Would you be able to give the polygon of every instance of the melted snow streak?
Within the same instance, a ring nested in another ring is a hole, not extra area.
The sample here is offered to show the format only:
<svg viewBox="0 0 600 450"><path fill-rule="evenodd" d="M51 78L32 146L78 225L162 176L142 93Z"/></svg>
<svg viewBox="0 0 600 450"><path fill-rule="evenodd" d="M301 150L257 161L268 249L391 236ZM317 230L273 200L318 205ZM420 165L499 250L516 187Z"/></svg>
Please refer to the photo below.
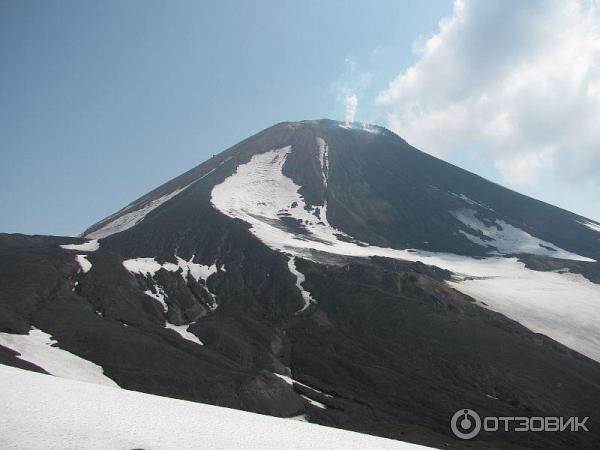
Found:
<svg viewBox="0 0 600 450"><path fill-rule="evenodd" d="M19 353L18 358L36 365L51 374L59 377L99 384L118 387L116 383L104 375L102 367L55 346L56 342L49 334L34 328L26 335L0 333L0 345L6 347Z"/></svg>
<svg viewBox="0 0 600 450"><path fill-rule="evenodd" d="M99 249L100 244L97 239L96 239L80 244L70 244L60 245L60 247L66 250L72 250L84 252L93 252Z"/></svg>
<svg viewBox="0 0 600 450"><path fill-rule="evenodd" d="M288 376L276 373L272 373L281 379L291 386L293 386L293 384L297 384L322 395L329 398L333 398L331 394L327 394L315 388L302 383Z"/></svg>
<svg viewBox="0 0 600 450"><path fill-rule="evenodd" d="M315 208L307 212L304 200L298 193L299 186L282 174L282 166L292 148L284 147L253 156L249 162L238 167L235 173L213 188L211 199L213 206L230 217L241 219L249 224L251 232L271 248L293 256L319 261L318 252L359 257L379 256L420 262L452 271L458 275L452 285L456 289L485 303L488 307L520 322L532 330L546 335L600 362L600 286L580 276L566 273L541 272L530 270L515 258L497 257L478 259L459 255L411 250L402 250L366 245L339 239L342 233L327 222L326 207L321 207L319 220L314 215ZM551 244L552 251L539 246L540 241L521 230L503 228L504 235L495 237L505 246L531 247L531 238L542 251L547 251L555 257L559 254L579 260L589 259L562 250ZM290 219L295 219L299 226L293 230L288 226Z"/></svg>
<svg viewBox="0 0 600 450"><path fill-rule="evenodd" d="M600 232L600 224L591 221L583 220L585 221L580 221L579 223L595 231Z"/></svg>
<svg viewBox="0 0 600 450"><path fill-rule="evenodd" d="M526 232L507 223L501 220L496 220L488 225L476 217L476 211L464 208L453 212L454 217L464 224L476 234L466 233L460 230L469 240L483 247L493 247L501 254L517 254L524 253L564 259L587 261L594 261L593 259L587 258L564 250L548 242L539 239L532 236Z"/></svg>
<svg viewBox="0 0 600 450"><path fill-rule="evenodd" d="M308 403L321 409L327 409L327 407L322 403L312 399L305 395L301 394L301 397L308 401Z"/></svg>
<svg viewBox="0 0 600 450"><path fill-rule="evenodd" d="M302 312L308 308L311 303L317 303L310 293L303 288L302 284L305 280L305 276L301 272L297 270L295 263L295 258L291 257L288 261L288 267L290 271L296 278L296 284L301 294L304 301L304 304L302 308L296 312L296 314Z"/></svg>
<svg viewBox="0 0 600 450"><path fill-rule="evenodd" d="M423 446L308 423L197 403L57 378L0 365L0 381L3 391L0 407L0 441L4 448L46 448L127 449L138 448L171 450L203 448L220 449L278 449L293 448L298 450L395 449L423 449Z"/></svg>

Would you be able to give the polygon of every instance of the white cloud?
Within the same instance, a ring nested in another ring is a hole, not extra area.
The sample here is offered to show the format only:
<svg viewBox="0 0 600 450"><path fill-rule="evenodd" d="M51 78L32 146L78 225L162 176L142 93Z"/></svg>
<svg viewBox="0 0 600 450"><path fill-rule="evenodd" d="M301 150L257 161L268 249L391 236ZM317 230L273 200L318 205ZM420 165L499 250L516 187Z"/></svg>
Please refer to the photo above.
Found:
<svg viewBox="0 0 600 450"><path fill-rule="evenodd" d="M387 110L388 125L415 146L436 155L442 155L467 144L488 152L507 183L516 187L535 185L541 179L550 177L600 190L600 52L600 23L597 3L572 0L538 0L518 1L496 0L455 0L452 17L441 20L437 33L427 39L422 39L413 46L419 57L416 63L400 74L378 95L377 102Z"/></svg>

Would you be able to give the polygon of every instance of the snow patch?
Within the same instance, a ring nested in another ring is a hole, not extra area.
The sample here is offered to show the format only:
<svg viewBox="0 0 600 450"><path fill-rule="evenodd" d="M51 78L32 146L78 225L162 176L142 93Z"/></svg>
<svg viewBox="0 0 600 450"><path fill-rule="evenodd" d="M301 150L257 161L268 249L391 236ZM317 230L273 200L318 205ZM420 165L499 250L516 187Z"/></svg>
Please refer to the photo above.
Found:
<svg viewBox="0 0 600 450"><path fill-rule="evenodd" d="M178 272L181 268L181 275L186 282L188 274L192 276L196 282L203 280L205 289L212 299L212 305L209 305L213 311L218 307L217 298L215 294L209 290L206 282L210 276L219 271L215 262L211 266L193 263L194 255L190 260L186 261L182 258L176 257L177 263L166 262L163 264L158 263L154 258L136 258L123 261L122 264L130 273L145 276L152 278L157 292L155 293L150 290L143 291L145 294L160 302L163 306L165 312L169 311L166 302L167 294L161 286L154 279L155 273L162 269L172 272ZM221 270L225 271L224 265Z"/></svg>
<svg viewBox="0 0 600 450"><path fill-rule="evenodd" d="M319 159L321 168L323 184L325 188L327 188L329 172L328 145L321 137L317 138L317 143L319 151Z"/></svg>
<svg viewBox="0 0 600 450"><path fill-rule="evenodd" d="M0 365L0 383L2 387L2 401L0 405L0 440L4 448L58 448L115 449L138 448L172 450L201 448L222 449L277 450L292 447L297 450L343 450L350 449L413 450L426 448L418 445L298 421L203 404L57 378Z"/></svg>
<svg viewBox="0 0 600 450"><path fill-rule="evenodd" d="M99 244L99 240L95 239L81 244L68 244L60 245L60 247L66 250L72 250L86 252L93 252L99 249L100 244Z"/></svg>
<svg viewBox="0 0 600 450"><path fill-rule="evenodd" d="M204 280L206 292L212 297L212 305L209 305L213 311L218 307L215 294L210 291L206 285L206 281L210 276L218 271L216 264L210 266L193 263L194 255L188 262L181 258L176 256L177 264L168 262L160 264L153 258L136 258L123 261L123 265L130 273L145 276L149 276L152 280L156 293L149 289L143 293L159 302L162 306L165 313L168 313L168 305L166 301L168 296L163 287L158 284L154 278L155 275L161 268L171 272L176 272L181 269L181 275L186 282L189 273L195 281ZM204 345L196 336L187 331L188 325L177 326L167 322L165 327L173 330L180 334L183 338L201 345Z"/></svg>
<svg viewBox="0 0 600 450"><path fill-rule="evenodd" d="M156 293L155 293L150 290L145 290L144 293L145 294L150 297L158 301L162 306L165 313L168 312L168 306L166 303L167 294L164 291L162 287L155 283L155 285Z"/></svg>
<svg viewBox="0 0 600 450"><path fill-rule="evenodd" d="M73 354L56 346L57 342L52 336L38 329L32 328L27 335L0 333L0 345L8 348L19 353L18 358L36 365L52 375L65 378L110 386L119 387L116 383L105 375L102 367ZM3 384L3 397L6 392Z"/></svg>
<svg viewBox="0 0 600 450"><path fill-rule="evenodd" d="M550 243L534 237L523 230L506 223L505 221L496 219L493 225L487 225L476 216L476 211L469 209L462 209L451 212L456 218L470 229L482 234L485 238L468 233L462 232L469 240L483 247L495 247L500 254L518 254L522 253L533 254L556 258L586 261L594 261L594 260L566 251Z"/></svg>
<svg viewBox="0 0 600 450"><path fill-rule="evenodd" d="M148 275L152 277L154 276L156 272L160 270L163 266L157 262L154 258L136 258L123 261L123 266L131 273L143 275Z"/></svg>
<svg viewBox="0 0 600 450"><path fill-rule="evenodd" d="M76 254L76 260L79 265L81 270L84 274L87 273L91 269L92 265L87 259L87 255L78 254L77 256Z"/></svg>
<svg viewBox="0 0 600 450"><path fill-rule="evenodd" d="M201 279L206 280L212 275L219 271L215 263L209 266L196 263L193 262L194 256L188 261L176 256L177 263L166 262L163 264L158 263L154 258L144 258L136 258L123 261L123 266L131 273L143 275L148 275L153 277L161 268L171 272L176 272L180 269L182 270L181 274L184 280L187 280L188 272L197 282Z"/></svg>
<svg viewBox="0 0 600 450"><path fill-rule="evenodd" d="M211 266L193 263L194 255L188 262L177 256L177 266L181 268L182 272L181 274L184 280L187 280L188 273L194 278L197 283L201 279L206 280L212 275L219 270L214 262Z"/></svg>
<svg viewBox="0 0 600 450"><path fill-rule="evenodd" d="M179 326L167 322L164 328L170 329L178 333L182 338L192 342L200 345L204 345L197 336L187 330L191 324L183 325Z"/></svg>

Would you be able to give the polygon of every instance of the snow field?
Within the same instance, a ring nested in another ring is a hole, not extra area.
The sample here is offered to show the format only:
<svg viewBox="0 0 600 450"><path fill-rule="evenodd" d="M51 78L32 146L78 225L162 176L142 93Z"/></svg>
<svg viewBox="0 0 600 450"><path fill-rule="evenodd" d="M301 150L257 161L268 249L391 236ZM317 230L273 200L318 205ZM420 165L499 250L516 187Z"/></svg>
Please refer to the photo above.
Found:
<svg viewBox="0 0 600 450"><path fill-rule="evenodd" d="M0 447L4 449L129 449L136 448L172 450L205 448L210 449L336 450L391 449L417 450L426 447L312 424L297 420L278 418L236 410L63 379L0 365L0 387L2 394L0 405Z"/></svg>

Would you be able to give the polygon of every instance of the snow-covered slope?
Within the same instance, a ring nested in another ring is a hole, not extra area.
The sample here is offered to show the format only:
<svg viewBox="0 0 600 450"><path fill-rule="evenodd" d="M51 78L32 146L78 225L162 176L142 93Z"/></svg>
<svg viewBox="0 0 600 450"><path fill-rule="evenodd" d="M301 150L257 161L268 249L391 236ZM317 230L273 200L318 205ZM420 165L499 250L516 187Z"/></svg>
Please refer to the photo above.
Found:
<svg viewBox="0 0 600 450"><path fill-rule="evenodd" d="M213 189L211 198L213 205L228 216L250 223L252 232L269 247L285 253L318 261L319 252L359 257L379 256L411 261L418 261L452 271L457 274L453 287L481 301L485 305L518 321L534 331L542 333L600 362L600 286L576 274L532 271L515 258L491 257L484 259L458 255L411 250L401 250L370 245L359 242L331 226L328 221L326 206L308 207L299 192L300 187L281 172L291 150L289 146L254 155L249 162L238 167L237 172ZM488 226L476 218L472 210L463 210L457 215L469 228L481 233L504 254L530 253L581 261L594 261L589 258L572 253L534 237L522 230L503 222ZM294 264L289 265L305 300L305 307L312 301L310 295L303 289ZM320 149L328 148L322 138L317 142ZM487 242L470 234L483 245ZM294 220L294 226L289 226L290 218Z"/></svg>
<svg viewBox="0 0 600 450"><path fill-rule="evenodd" d="M106 449L110 448L181 449L209 448L214 449L345 449L417 449L425 447L317 425L162 397L57 378L0 365L0 447L4 449Z"/></svg>

